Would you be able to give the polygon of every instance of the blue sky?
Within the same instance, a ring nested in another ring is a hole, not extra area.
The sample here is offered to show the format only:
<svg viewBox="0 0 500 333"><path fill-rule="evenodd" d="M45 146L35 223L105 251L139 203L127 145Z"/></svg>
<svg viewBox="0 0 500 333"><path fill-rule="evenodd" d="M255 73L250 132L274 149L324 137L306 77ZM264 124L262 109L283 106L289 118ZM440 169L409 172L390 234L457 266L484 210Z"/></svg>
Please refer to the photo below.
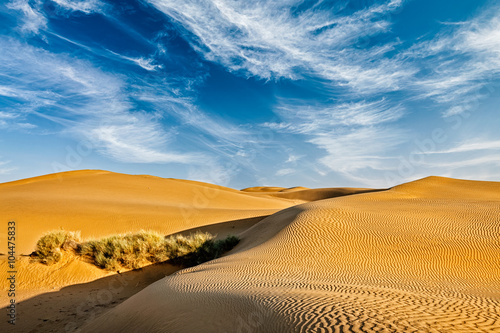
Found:
<svg viewBox="0 0 500 333"><path fill-rule="evenodd" d="M258 185L326 187L337 186L386 187L431 175L483 180L500 180L500 1L473 0L396 0L318 1L154 0L106 1L102 0L13 0L0 3L0 182L50 173L78 169L103 169L119 172L198 180L239 188Z"/></svg>

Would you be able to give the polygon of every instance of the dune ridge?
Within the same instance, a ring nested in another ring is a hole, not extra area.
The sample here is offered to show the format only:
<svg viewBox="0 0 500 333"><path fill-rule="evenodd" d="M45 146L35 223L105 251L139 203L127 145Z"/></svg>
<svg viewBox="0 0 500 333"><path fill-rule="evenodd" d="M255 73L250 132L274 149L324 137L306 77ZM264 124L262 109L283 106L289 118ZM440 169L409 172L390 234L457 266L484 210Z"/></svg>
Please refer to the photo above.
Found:
<svg viewBox="0 0 500 333"><path fill-rule="evenodd" d="M30 264L27 255L34 251L37 240L45 233L52 230L61 229L69 231L80 231L84 239L96 238L123 233L133 233L142 230L152 230L168 235L188 230L192 232L213 224L224 224L210 231L221 232L221 236L225 236L255 223L264 217L284 208L294 205L295 201L286 199L249 197L245 193L225 187L199 182L160 178L152 176L120 174L102 170L80 170L41 176L0 184L0 219L4 221L16 221L16 238L17 269L17 301L21 301L33 295L48 291L57 290L65 286L92 281L108 276L110 272L105 272L75 258L66 258L62 263L48 267L41 264ZM7 288L7 257L1 253L6 253L7 236L6 229L0 231L0 243L3 247L0 251L0 287ZM0 303L3 307L8 302L7 293L0 295Z"/></svg>
<svg viewBox="0 0 500 333"><path fill-rule="evenodd" d="M284 209L264 219L240 235L242 242L225 257L177 273L158 281L86 326L83 332L104 332L109 331L190 332L202 330L208 332L372 332L500 332L500 183L468 181L431 177L379 192L358 194L308 203Z"/></svg>
<svg viewBox="0 0 500 333"><path fill-rule="evenodd" d="M145 228L168 234L208 224L267 215L295 204L293 200L265 197L250 197L242 192L220 186L198 182L167 179L152 176L119 174L100 170L82 170L49 175L0 184L0 216L4 221L15 220L20 237L17 246L18 253L27 255L33 251L36 241L44 232L54 229L63 229L71 231L81 231L84 238L98 237L123 232L135 232ZM0 240L2 244L6 239L6 233L0 232Z"/></svg>

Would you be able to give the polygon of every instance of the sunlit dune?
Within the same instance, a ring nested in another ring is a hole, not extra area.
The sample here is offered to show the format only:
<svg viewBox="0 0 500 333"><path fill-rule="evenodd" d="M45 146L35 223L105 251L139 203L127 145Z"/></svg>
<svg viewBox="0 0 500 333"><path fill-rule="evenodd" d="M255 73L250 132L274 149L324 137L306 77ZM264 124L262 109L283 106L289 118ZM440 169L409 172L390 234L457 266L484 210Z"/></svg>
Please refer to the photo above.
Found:
<svg viewBox="0 0 500 333"><path fill-rule="evenodd" d="M210 184L149 176L120 174L104 171L83 170L49 175L8 183L0 184L1 220L16 220L19 237L17 248L19 254L28 254L32 252L37 240L44 232L55 229L79 230L84 238L95 237L117 233L138 231L142 229L153 230L168 234L208 224L259 216L265 216L295 204L294 200L266 197L251 197L240 191ZM2 233L0 240L4 243L6 234Z"/></svg>
<svg viewBox="0 0 500 333"><path fill-rule="evenodd" d="M55 228L81 232L84 239L147 230L157 231L165 235L206 231L221 237L232 234L240 237L240 243L222 257L188 269L167 264L157 264L134 271L111 272L100 269L75 256L68 255L60 262L51 266L30 262L28 257L18 257L19 327L24 331L70 331L79 327L84 332L436 332L500 332L500 183L459 180L439 177L431 177L382 190L359 188L327 188L321 189L269 187L252 187L241 191L199 182L86 170L44 176L0 185L1 219L17 221L18 254L30 254L41 235ZM87 297L103 298L106 293L106 301L91 303ZM3 274L7 271L5 257L0 262ZM2 245L7 237L2 231ZM8 300L1 298L3 307Z"/></svg>
<svg viewBox="0 0 500 333"><path fill-rule="evenodd" d="M494 332L500 330L500 183L478 182L432 177L379 192L354 195L308 203L283 210L267 218L241 234L242 242L225 257L178 273L158 281L86 326L84 332L128 331L169 332L222 332L226 331L287 332L369 332L378 331L419 332Z"/></svg>

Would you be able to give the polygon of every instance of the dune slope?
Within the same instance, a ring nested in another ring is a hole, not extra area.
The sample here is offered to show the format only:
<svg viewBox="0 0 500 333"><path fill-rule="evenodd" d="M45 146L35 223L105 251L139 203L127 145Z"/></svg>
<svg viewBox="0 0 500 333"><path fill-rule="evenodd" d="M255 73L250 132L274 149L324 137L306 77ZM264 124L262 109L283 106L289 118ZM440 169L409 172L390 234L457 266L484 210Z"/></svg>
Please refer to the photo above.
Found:
<svg viewBox="0 0 500 333"><path fill-rule="evenodd" d="M265 217L285 208L317 198L324 198L326 192L315 196L313 190L293 198L265 195L256 194L205 183L140 175L127 175L98 170L83 170L42 176L0 184L0 219L4 221L16 221L16 245L16 301L19 305L18 310L19 323L14 329L4 321L0 322L0 330L36 331L41 324L45 331L59 331L69 323L73 323L80 327L82 323L92 319L85 311L75 318L75 312L66 308L76 299L92 293L107 292L95 288L124 274L105 271L68 254L57 264L50 266L32 262L25 256L33 251L37 240L47 231L60 228L70 231L80 231L84 239L122 233L136 232L142 229L150 229L166 234L182 233L186 234L197 231L209 232L221 238L247 230ZM120 302L150 283L181 268L164 265L155 265L140 271L130 272L140 283L127 286L119 298ZM3 247L0 251L0 287L6 291L9 285L8 274L6 233L5 229L0 232L0 243ZM0 307L4 307L10 302L6 292L0 295ZM98 310L102 311L119 303L116 299ZM339 195L337 189L332 189L331 195ZM284 192L294 192L292 188ZM353 193L347 190L344 195ZM295 188L299 192L304 188Z"/></svg>
<svg viewBox="0 0 500 333"><path fill-rule="evenodd" d="M281 209L294 205L295 201L286 199L267 197L252 197L242 192L228 188L204 183L138 175L128 175L96 170L84 170L49 175L7 183L0 184L0 218L4 221L16 221L18 237L17 248L18 254L28 254L33 251L37 240L44 232L55 229L79 230L84 238L149 229L168 234L209 224L252 217L269 215ZM6 235L3 230L0 234L0 243L4 243Z"/></svg>
<svg viewBox="0 0 500 333"><path fill-rule="evenodd" d="M468 181L431 177L380 192L361 194L313 202L285 209L263 220L241 234L242 242L225 257L177 273L156 282L86 326L83 332L108 332L112 331L135 332L310 332L500 332L500 183Z"/></svg>

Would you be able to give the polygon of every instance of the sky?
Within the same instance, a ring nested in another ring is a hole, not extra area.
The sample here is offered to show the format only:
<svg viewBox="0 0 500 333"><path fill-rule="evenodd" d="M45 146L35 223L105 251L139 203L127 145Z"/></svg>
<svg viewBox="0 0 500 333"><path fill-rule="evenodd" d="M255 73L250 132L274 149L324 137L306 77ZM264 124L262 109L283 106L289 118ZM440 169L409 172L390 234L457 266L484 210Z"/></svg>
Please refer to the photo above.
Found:
<svg viewBox="0 0 500 333"><path fill-rule="evenodd" d="M108 0L4 0L0 2L0 182L71 170L92 169L203 181L236 188L261 185L323 187L349 186L384 188L432 175L477 180L500 180L500 1L474 0L279 0Z"/></svg>

